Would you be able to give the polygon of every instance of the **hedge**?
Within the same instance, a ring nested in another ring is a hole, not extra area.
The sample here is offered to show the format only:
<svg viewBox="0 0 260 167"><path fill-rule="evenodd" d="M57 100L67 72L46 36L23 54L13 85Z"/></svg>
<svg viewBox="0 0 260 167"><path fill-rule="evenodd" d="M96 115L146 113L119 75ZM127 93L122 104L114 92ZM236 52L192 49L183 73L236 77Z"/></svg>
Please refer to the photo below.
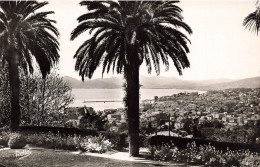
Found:
<svg viewBox="0 0 260 167"><path fill-rule="evenodd" d="M169 136L165 136L159 135L157 136L153 136L148 139L148 141L149 145L153 145L158 146L164 144L169 144L173 143L174 145L175 146L180 149L185 149L188 143L190 143L195 142L197 146L204 145L209 145L209 144L213 146L218 150L227 151L227 149L232 150L241 150L241 149L245 150L249 150L253 152L257 152L260 153L260 144L250 144L238 143L234 143L222 142L205 140L201 139L185 138Z"/></svg>
<svg viewBox="0 0 260 167"><path fill-rule="evenodd" d="M128 146L126 141L127 135L125 134L118 133L112 132L100 131L85 129L74 128L60 127L42 126L21 126L19 130L19 131L23 132L34 133L42 133L42 132L46 133L51 132L55 134L70 135L79 135L84 137L85 136L97 136L100 134L102 135L112 143L114 149L121 149Z"/></svg>
<svg viewBox="0 0 260 167"><path fill-rule="evenodd" d="M19 131L26 132L31 132L38 133L43 132L48 133L46 132L51 132L55 134L59 134L68 135L73 135L75 134L83 136L98 136L98 132L95 130L84 129L74 128L60 127L42 126L20 126L20 127Z"/></svg>
<svg viewBox="0 0 260 167"><path fill-rule="evenodd" d="M32 133L46 133L51 132L54 134L71 135L79 135L84 137L85 136L97 136L100 134L104 136L106 138L110 140L110 142L112 142L114 150L115 149L119 149L119 150L125 147L128 147L128 143L129 143L128 139L128 135L123 133L110 132L104 131L100 131L85 129L74 128L62 127L42 126L20 126L20 127L19 131L23 132ZM146 143L146 137L141 135L140 134L139 144L141 147L149 145L147 144Z"/></svg>

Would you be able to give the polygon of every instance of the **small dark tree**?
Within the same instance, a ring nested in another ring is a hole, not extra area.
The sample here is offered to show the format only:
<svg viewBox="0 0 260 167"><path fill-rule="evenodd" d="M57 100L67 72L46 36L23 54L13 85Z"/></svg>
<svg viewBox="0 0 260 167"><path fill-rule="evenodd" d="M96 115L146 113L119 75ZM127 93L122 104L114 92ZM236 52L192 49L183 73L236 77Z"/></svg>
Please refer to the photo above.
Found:
<svg viewBox="0 0 260 167"><path fill-rule="evenodd" d="M191 134L193 125L193 122L191 118L185 118L187 119L183 119L182 122L184 123L183 127L183 131L184 130L189 134Z"/></svg>
<svg viewBox="0 0 260 167"><path fill-rule="evenodd" d="M94 112L96 111L90 112L90 111L86 109L86 113L83 116L86 122L86 126L84 128L90 129L94 129L100 131L104 130L105 129L105 125L106 125L108 121L107 118L107 114L103 114L102 112Z"/></svg>
<svg viewBox="0 0 260 167"><path fill-rule="evenodd" d="M193 128L193 137L196 138L201 137L201 134L199 130L198 129L197 125L194 125Z"/></svg>
<svg viewBox="0 0 260 167"><path fill-rule="evenodd" d="M70 83L67 83L69 82L63 80L63 78L59 76L56 71L53 71L53 72L44 79L43 79L38 75L34 76L33 80L35 80L37 88L34 92L31 93L31 97L35 105L31 104L35 112L33 113L34 123L34 124L43 125L53 125L58 124L63 125L64 123L62 117L63 119L63 114L64 112L69 106L73 101L74 99L71 94L72 89Z"/></svg>
<svg viewBox="0 0 260 167"><path fill-rule="evenodd" d="M39 76L35 78L38 80L36 96L33 98L38 99L37 104L37 111L41 116L41 120L39 120L43 123L46 122L50 123L52 121L62 121L60 118L64 112L67 107L72 103L74 99L71 94L72 89L70 85L71 84L66 81L64 81L62 77L61 77L54 71L44 79L41 79Z"/></svg>

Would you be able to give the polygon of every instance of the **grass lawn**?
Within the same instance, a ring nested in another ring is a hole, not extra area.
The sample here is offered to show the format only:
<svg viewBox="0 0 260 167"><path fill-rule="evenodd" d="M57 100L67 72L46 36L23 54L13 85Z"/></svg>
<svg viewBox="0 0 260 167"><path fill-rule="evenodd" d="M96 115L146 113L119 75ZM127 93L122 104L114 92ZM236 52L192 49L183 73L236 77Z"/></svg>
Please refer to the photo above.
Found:
<svg viewBox="0 0 260 167"><path fill-rule="evenodd" d="M103 158L84 155L76 154L72 154L71 152L63 151L57 152L54 150L50 149L30 150L31 154L28 156L20 159L16 158L16 151L20 152L24 150L14 149L10 149L12 150L6 150L0 151L0 164L9 167L53 167L51 166L60 167L142 167L163 166L167 166L171 167L175 166L176 167L176 165L172 164L143 164L135 162L123 161Z"/></svg>

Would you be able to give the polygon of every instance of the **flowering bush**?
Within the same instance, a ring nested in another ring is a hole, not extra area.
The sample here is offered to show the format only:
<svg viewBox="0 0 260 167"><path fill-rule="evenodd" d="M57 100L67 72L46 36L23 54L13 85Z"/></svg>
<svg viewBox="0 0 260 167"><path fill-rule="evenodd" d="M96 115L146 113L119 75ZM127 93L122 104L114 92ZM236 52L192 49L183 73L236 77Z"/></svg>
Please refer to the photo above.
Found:
<svg viewBox="0 0 260 167"><path fill-rule="evenodd" d="M177 148L173 148L173 145L165 144L161 145L163 146L155 146L149 147L149 149L151 153L152 157L154 160L163 161L170 161L172 159L173 153Z"/></svg>
<svg viewBox="0 0 260 167"><path fill-rule="evenodd" d="M79 145L81 150L90 152L94 152L103 153L109 150L111 150L112 146L112 143L107 139L101 135L100 135L96 137L84 137L83 140L80 141Z"/></svg>
<svg viewBox="0 0 260 167"><path fill-rule="evenodd" d="M164 161L171 161L184 162L190 164L201 164L207 166L232 166L255 167L260 166L260 157L258 153L253 153L247 150L232 151L228 150L229 151L224 152L217 150L213 146L209 145L200 146L198 147L194 141L193 143L189 143L185 149L181 150L180 150L172 144L171 145L167 144L164 144L160 146L154 146L150 147L150 151L153 159L155 160Z"/></svg>
<svg viewBox="0 0 260 167"><path fill-rule="evenodd" d="M260 159L258 154L258 156L255 154L251 154L251 155L243 159L241 163L240 163L242 167L259 167L260 165Z"/></svg>
<svg viewBox="0 0 260 167"><path fill-rule="evenodd" d="M183 155L185 156L181 158L180 161L183 159L188 163L201 163L202 159L203 153L201 153L197 147L195 142L191 143L189 143L187 144L187 148L185 150L181 151L180 152L181 155Z"/></svg>
<svg viewBox="0 0 260 167"><path fill-rule="evenodd" d="M23 148L26 144L26 139L19 133L13 133L9 135L11 136L10 137L8 142L8 146L12 149L19 149Z"/></svg>

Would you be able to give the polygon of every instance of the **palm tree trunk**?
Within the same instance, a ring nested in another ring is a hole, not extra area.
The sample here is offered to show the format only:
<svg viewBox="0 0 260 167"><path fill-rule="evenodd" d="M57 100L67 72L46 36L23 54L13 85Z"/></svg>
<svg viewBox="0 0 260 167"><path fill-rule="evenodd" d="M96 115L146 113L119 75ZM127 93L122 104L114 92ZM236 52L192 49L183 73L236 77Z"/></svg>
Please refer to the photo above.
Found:
<svg viewBox="0 0 260 167"><path fill-rule="evenodd" d="M45 124L45 116L46 118L45 111L45 106L44 99L45 101L44 97L45 98L46 84L46 79L43 79L42 85L42 89L40 90L42 90L41 94L42 92L41 96L42 100L41 98L41 109L42 117L41 115L42 123L41 125Z"/></svg>
<svg viewBox="0 0 260 167"><path fill-rule="evenodd" d="M126 67L126 80L127 84L126 91L126 97L127 113L128 123L129 143L129 150L130 156L134 157L139 156L139 66L137 62L136 64L132 64Z"/></svg>
<svg viewBox="0 0 260 167"><path fill-rule="evenodd" d="M31 122L30 115L29 117L30 109L30 87L29 80L29 76L30 75L26 76L27 82L27 90L28 88L26 97L27 101L27 111L26 118L27 124L30 124Z"/></svg>
<svg viewBox="0 0 260 167"><path fill-rule="evenodd" d="M9 61L8 65L9 71L9 79L11 94L10 98L11 102L11 123L10 127L11 131L17 131L19 128L21 113L20 114L19 97L19 74L18 67L19 63L18 56L17 54L14 54L13 59Z"/></svg>

